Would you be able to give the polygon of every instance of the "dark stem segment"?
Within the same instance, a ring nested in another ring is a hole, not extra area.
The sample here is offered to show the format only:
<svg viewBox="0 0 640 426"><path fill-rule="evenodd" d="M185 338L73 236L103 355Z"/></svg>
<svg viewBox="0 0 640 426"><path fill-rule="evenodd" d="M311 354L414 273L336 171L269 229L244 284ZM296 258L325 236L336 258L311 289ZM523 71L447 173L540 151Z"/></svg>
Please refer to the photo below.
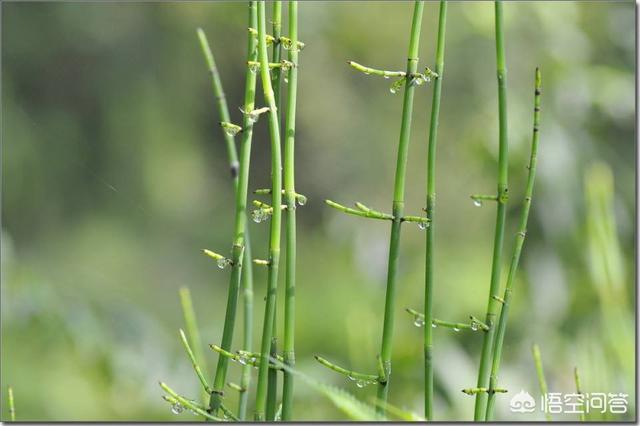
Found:
<svg viewBox="0 0 640 426"><path fill-rule="evenodd" d="M488 384L491 365L493 344L495 333L495 322L500 303L495 297L499 297L500 278L506 209L508 194L508 146L507 123L507 98L506 75L502 1L498 0L495 4L496 63L497 67L498 95L499 121L499 145L498 168L497 201L497 209L491 278L486 317L485 323L489 326L489 330L484 334L477 384L477 388L487 388ZM474 420L479 421L485 418L487 402L487 393L477 393L475 403Z"/></svg>
<svg viewBox="0 0 640 426"><path fill-rule="evenodd" d="M409 144L415 85L411 83L410 76L417 71L419 42L424 3L420 0L415 1L408 55L406 81L404 92L403 108L401 126L398 148L392 209L393 218L390 239L383 330L380 354L387 381L378 385L377 398L383 405L387 402L388 392L391 376L391 363L394 321L397 273L397 269L399 261L399 246L402 220L404 209L404 200L407 157ZM376 408L380 412L385 411L382 405Z"/></svg>
<svg viewBox="0 0 640 426"><path fill-rule="evenodd" d="M250 159L253 123L248 114L244 114L243 123L242 139L240 145L240 164L238 172L235 202L234 237L231 260L231 273L222 339L220 346L228 352L231 348L235 323L238 297L242 273L242 266L245 259L250 262L248 251L244 249L247 243L246 232L247 227L246 214ZM209 406L211 413L215 416L219 415L222 402L228 364L228 358L219 356ZM256 74L247 69L245 82L244 111L248 112L254 110L256 79ZM249 35L247 48L248 60L255 61L257 53L255 38ZM256 2L252 1L249 5L249 21L252 25L256 19ZM245 333L247 324L245 319Z"/></svg>
<svg viewBox="0 0 640 426"><path fill-rule="evenodd" d="M266 39L265 1L258 1L258 57L260 64L260 72L265 102L270 109L269 117L269 129L271 144L271 205L274 206L271 218L270 228L266 302L260 350L261 363L259 367L256 397L255 416L255 421L264 421L267 403L268 377L270 348L275 318L275 310L277 290L280 249L280 230L282 209L277 207L282 205L282 168L279 124L273 88L270 77Z"/></svg>
<svg viewBox="0 0 640 426"><path fill-rule="evenodd" d="M427 180L426 184L427 192L427 206L426 210L427 216L430 221L426 231L425 289L424 329L425 395L424 411L426 420L433 420L432 410L433 394L432 327L433 313L434 262L435 216L436 194L436 156L437 136L444 65L445 35L446 25L447 4L446 0L441 0L440 5L438 34L436 54L436 78L434 84L432 103L427 162Z"/></svg>
<svg viewBox="0 0 640 426"><path fill-rule="evenodd" d="M497 385L497 377L501 359L502 349L512 295L514 281L526 235L528 219L533 193L536 171L540 119L541 77L539 69L536 69L535 76L534 106L533 119L533 130L527 182L518 231L515 238L515 244L506 285L495 339L489 389L494 390ZM492 420L496 394L489 392L486 416L487 421Z"/></svg>
<svg viewBox="0 0 640 426"><path fill-rule="evenodd" d="M272 51L272 62L278 64L281 60L281 42L280 42L282 22L282 1L278 0L273 2L271 19L272 23L273 38ZM277 406L278 372L274 369L270 369L268 373L268 384L266 414L266 421L275 421ZM281 116L280 109L281 103L280 99L281 85L281 68L277 67L271 70L271 76L274 95L274 99L277 110L276 114L278 122L281 123ZM274 309L274 318L271 343L270 346L270 356L275 357L278 352L278 347L277 343L278 339L277 324L278 326L277 305Z"/></svg>
<svg viewBox="0 0 640 426"><path fill-rule="evenodd" d="M288 60L294 64L289 70L289 85L287 97L286 126L284 149L284 202L287 207L285 211L286 219L286 263L284 319L284 341L283 352L285 364L291 368L284 371L282 405L282 421L289 421L292 417L292 410L294 378L291 371L295 366L295 350L294 346L295 328L295 297L296 275L296 217L295 166L295 133L298 71L298 1L289 1L289 36L292 42L288 55Z"/></svg>

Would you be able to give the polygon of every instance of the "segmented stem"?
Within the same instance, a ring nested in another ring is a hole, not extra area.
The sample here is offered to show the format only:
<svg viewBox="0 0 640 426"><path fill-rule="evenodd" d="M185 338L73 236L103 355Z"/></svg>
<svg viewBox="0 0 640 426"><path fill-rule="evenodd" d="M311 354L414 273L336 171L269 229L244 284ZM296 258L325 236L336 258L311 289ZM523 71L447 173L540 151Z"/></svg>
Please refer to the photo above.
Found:
<svg viewBox="0 0 640 426"><path fill-rule="evenodd" d="M502 300L503 301L494 343L492 368L490 378L490 383L489 388L494 389L497 384L497 377L501 359L502 349L512 294L515 277L526 235L528 219L532 198L536 172L538 143L539 138L540 112L541 82L540 70L536 68L535 77L534 106L533 119L533 129L531 149L528 171L528 175L518 231L515 237L515 243L508 276ZM492 420L495 401L495 393L489 393L486 417L487 422Z"/></svg>
<svg viewBox="0 0 640 426"><path fill-rule="evenodd" d="M426 230L425 284L425 295L424 320L427 325L433 323L433 299L435 254L434 249L435 232L436 176L436 152L442 83L444 68L444 58L447 4L446 0L441 0L440 5L438 35L436 53L436 78L434 84L429 135L427 163L427 178L426 187L427 191L426 208L427 216L430 222ZM425 400L424 407L425 417L428 421L433 419L432 405L433 399L432 326L424 326L424 358Z"/></svg>
<svg viewBox="0 0 640 426"><path fill-rule="evenodd" d="M285 364L292 369L295 365L295 297L296 275L296 202L298 197L295 191L295 141L298 63L298 1L289 1L289 35L291 42L291 47L288 52L288 60L295 65L289 69L289 84L287 96L286 124L284 148L284 201L287 208L285 212L286 220L286 244L285 287L286 285L284 312L284 339L283 352ZM283 380L282 413L282 421L289 421L292 417L292 410L294 378L290 370L285 370Z"/></svg>
<svg viewBox="0 0 640 426"><path fill-rule="evenodd" d="M492 267L488 304L485 322L491 329L484 335L477 384L477 388L488 388L489 377L491 365L493 344L495 333L495 322L500 303L494 297L499 295L501 265L508 190L508 146L507 123L507 97L503 13L502 0L497 0L495 4L496 63L497 67L498 94L499 128L498 182L497 187L497 208ZM474 415L474 420L478 421L485 418L487 402L487 393L478 393L476 397Z"/></svg>
<svg viewBox="0 0 640 426"><path fill-rule="evenodd" d="M224 350L229 350L232 344L237 308L237 301L242 275L245 275L244 288L244 295L252 292L251 275L242 274L243 261L247 262L247 270L251 269L251 263L246 215L249 169L253 128L253 122L248 114L244 114L240 145L239 168L237 174L235 202L234 235L231 262L231 272L221 346ZM222 400L228 364L228 358L219 356L209 405L211 411L214 415L218 414ZM257 76L247 69L245 80L245 89L243 110L246 112L253 111L255 102L255 91ZM245 341L251 340L252 304L250 299L245 299ZM247 44L248 60L255 61L257 57L255 37L249 35ZM252 1L249 5L249 22L250 26L256 22L256 2ZM246 394L241 394L239 409L239 417L244 418L243 412L246 408ZM248 373L244 372L245 389L248 388Z"/></svg>
<svg viewBox="0 0 640 426"><path fill-rule="evenodd" d="M399 260L399 246L404 203L407 158L408 152L415 86L411 84L404 84L404 91L403 108L398 148L394 188L393 209L392 213L393 217L390 239L385 303L383 329L380 354L386 375L387 381L378 385L377 398L384 404L387 400L391 376L391 363L395 308L397 272ZM418 64L418 53L421 25L424 7L424 2L416 0L414 7L408 55L406 76L409 76L416 72ZM380 407L376 407L380 413L384 410Z"/></svg>
<svg viewBox="0 0 640 426"><path fill-rule="evenodd" d="M268 362L275 317L275 312L280 246L281 209L274 208L271 216L269 246L269 261L267 279L267 293L260 352L261 356L261 361L258 374L255 414L255 421L264 421L267 402L268 380ZM271 142L271 188L272 206L280 206L282 198L282 181L280 141L280 133L276 102L270 76L266 39L265 1L258 1L258 59L260 63L260 72L265 102L270 107L269 120L269 130Z"/></svg>

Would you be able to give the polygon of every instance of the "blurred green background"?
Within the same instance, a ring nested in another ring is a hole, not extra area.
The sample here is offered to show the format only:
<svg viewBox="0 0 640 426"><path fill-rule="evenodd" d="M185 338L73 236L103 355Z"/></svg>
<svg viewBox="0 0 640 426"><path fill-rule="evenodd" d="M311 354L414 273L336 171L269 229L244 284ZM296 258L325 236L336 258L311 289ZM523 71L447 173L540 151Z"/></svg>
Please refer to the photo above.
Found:
<svg viewBox="0 0 640 426"><path fill-rule="evenodd" d="M205 343L220 342L229 274L198 252L202 247L225 252L232 238L233 200L224 146L206 69L194 30L204 27L216 56L234 120L240 121L246 54L246 3L142 3L2 2L2 417L7 419L6 386L13 385L19 420L196 420L191 414L172 415L156 382L163 379L183 394L198 396L197 380L180 345L176 329L183 326L178 287L190 286ZM584 392L629 393L629 414L611 419L635 418L635 284L634 2L509 2L505 7L508 68L511 197L505 251L509 259L525 180L531 133L534 67L541 66L544 80L539 175L504 348L500 383L514 395L521 389L540 397L530 347L535 341L541 346L550 392L573 393L573 367L580 368ZM302 53L298 96L297 187L310 201L299 210L297 356L299 369L318 380L344 387L365 401L376 393L372 385L363 389L314 363L315 353L357 370L374 372L381 332L389 225L344 215L323 205L325 197L347 204L357 200L380 210L390 209L402 96L389 93L390 81L357 73L345 64L349 60L392 70L404 68L412 7L410 2L304 2L300 6L300 36L307 46ZM468 195L494 192L497 154L497 122L493 6L491 2L451 2L449 11L437 171L439 220L436 261L435 315L444 320L463 321L470 315L483 317L487 302L495 211L493 205L475 208ZM407 224L402 237L391 403L422 414L422 334L404 308L423 308L424 232ZM481 340L478 333L435 330L436 399L435 417L442 420L471 420L474 400L459 391L475 385ZM419 214L424 204L426 141L432 87L418 88L408 169L407 214ZM295 417L302 420L341 420L346 416L308 386L296 386ZM255 134L250 189L268 186L269 146L264 119ZM421 40L421 66L433 66L438 4L427 3ZM528 415L509 413L509 394L497 397L498 420L542 420L540 411ZM251 223L254 256L265 257L268 225ZM264 272L256 268L256 331L263 315ZM232 364L230 378L237 381L239 367ZM206 351L210 371L217 356ZM575 415L557 415L556 420L574 420Z"/></svg>

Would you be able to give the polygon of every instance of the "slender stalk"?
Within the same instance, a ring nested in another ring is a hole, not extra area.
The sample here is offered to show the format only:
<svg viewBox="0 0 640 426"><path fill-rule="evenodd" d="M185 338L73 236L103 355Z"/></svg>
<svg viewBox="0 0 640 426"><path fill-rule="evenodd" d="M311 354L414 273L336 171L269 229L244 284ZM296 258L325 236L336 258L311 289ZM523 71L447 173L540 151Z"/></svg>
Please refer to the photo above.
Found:
<svg viewBox="0 0 640 426"><path fill-rule="evenodd" d="M244 109L240 149L238 176L236 185L234 231L234 240L232 249L231 264L232 269L230 279L229 288L221 346L224 350L230 350L232 342L236 315L238 294L241 281L243 261L247 261L250 270L251 261L248 240L246 213L251 145L254 121L248 112L254 111L256 81L257 77L255 73L247 69L245 81ZM217 416L223 397L223 389L225 384L228 362L227 357L219 357L217 366L209 405L212 413ZM255 38L249 34L247 47L248 61L255 61L257 56ZM251 332L251 315L247 308L251 308L250 300L248 305L245 304L245 341L251 339L246 334ZM249 25L255 25L256 19L256 2L252 0L249 4ZM250 288L252 284L248 281L243 282ZM248 275L247 280L252 277ZM244 372L243 377L248 373ZM246 401L242 404L246 405Z"/></svg>
<svg viewBox="0 0 640 426"><path fill-rule="evenodd" d="M11 421L14 422L16 421L16 412L15 408L13 391L12 387L8 387L7 391L8 393L8 402L10 418Z"/></svg>
<svg viewBox="0 0 640 426"><path fill-rule="evenodd" d="M279 63L281 59L281 42L280 42L282 22L282 1L277 0L273 2L272 13L272 29L274 40L272 44L272 59L273 63ZM277 407L277 399L278 375L276 369L270 369L268 373L268 387L267 396L266 421L274 421ZM280 105L281 79L282 67L271 69L271 75L275 104L277 108L276 114L278 122L281 123ZM274 309L274 318L270 351L270 357L276 356L278 351L277 344L277 326L278 322L277 318L277 303Z"/></svg>
<svg viewBox="0 0 640 426"><path fill-rule="evenodd" d="M515 244L507 280L504 292L502 307L500 314L494 345L492 366L489 389L495 389L497 382L497 377L501 359L502 349L514 283L522 249L525 240L529 213L531 204L536 173L537 155L539 134L540 116L541 78L539 69L536 69L535 76L535 82L533 124L533 129L531 149L528 171L528 175L518 232L516 233ZM489 392L486 419L488 421L492 420L495 401L495 393Z"/></svg>
<svg viewBox="0 0 640 426"><path fill-rule="evenodd" d="M164 398L169 402L171 402L178 405L180 411L185 407L202 416L209 420L218 421L224 421L224 419L213 415L209 413L202 407L198 404L188 399L183 397L178 394L167 385L163 382L159 382L160 387L169 394L171 398Z"/></svg>
<svg viewBox="0 0 640 426"><path fill-rule="evenodd" d="M544 373L542 359L539 347L537 344L533 344L532 349L532 353L534 360L536 371L541 393L544 399L548 393L548 389ZM551 415L548 410L545 410L545 417L547 421L552 421Z"/></svg>
<svg viewBox="0 0 640 426"><path fill-rule="evenodd" d="M270 109L269 118L269 130L271 142L271 205L275 207L271 216L269 246L269 258L266 302L260 353L261 359L258 375L255 414L255 421L264 421L267 402L268 374L268 363L270 347L275 319L275 311L278 275L279 257L280 253L281 209L276 207L282 205L282 189L280 135L278 112L268 65L268 57L266 41L265 1L258 1L258 57L260 64L260 72L265 102Z"/></svg>
<svg viewBox="0 0 640 426"><path fill-rule="evenodd" d="M288 6L290 47L288 51L288 60L295 65L289 69L289 86L287 94L286 126L284 148L284 202L287 207L285 211L286 223L286 244L285 287L286 285L284 312L284 339L283 352L285 364L292 369L295 367L295 297L296 275L296 207L297 195L295 191L295 141L298 65L298 1L290 0ZM292 417L292 410L294 378L289 369L285 370L283 378L282 421L289 421Z"/></svg>
<svg viewBox="0 0 640 426"><path fill-rule="evenodd" d="M407 157L410 138L410 132L415 86L407 79L404 90L403 108L397 158L392 209L393 218L390 239L383 329L380 355L386 373L387 381L378 385L377 397L382 403L386 403L391 376L391 363L393 334L395 314L395 306L397 271L399 260L399 247L402 219L404 208L404 200ZM419 42L424 3L419 1L415 1L408 54L406 78L416 72L418 63L418 54ZM378 412L383 411L379 406Z"/></svg>
<svg viewBox="0 0 640 426"><path fill-rule="evenodd" d="M187 337L182 329L179 330L181 340L194 369L195 372L203 388L208 395L212 391L208 384L201 368L197 360L195 355L188 342Z"/></svg>
<svg viewBox="0 0 640 426"><path fill-rule="evenodd" d="M436 54L436 78L434 84L432 103L427 162L427 179L426 186L427 190L426 211L430 222L426 230L425 290L424 322L430 325L433 321L434 260L435 256L434 248L435 230L436 180L436 156L437 136L444 65L445 35L446 27L447 1L441 0L440 5L438 34ZM424 407L425 417L428 421L433 419L432 405L433 399L432 326L424 326L425 386L425 402Z"/></svg>
<svg viewBox="0 0 640 426"><path fill-rule="evenodd" d="M195 362L199 367L204 377L208 376L208 373L202 348L201 338L198 328L197 322L190 292L187 287L181 287L179 292L184 318L187 336L192 343ZM204 403L207 403L209 399L209 394L204 387L202 390L202 399Z"/></svg>
<svg viewBox="0 0 640 426"><path fill-rule="evenodd" d="M495 321L500 302L496 300L494 296L498 296L499 290L506 209L508 190L508 146L507 123L507 98L503 14L502 0L497 0L495 4L496 63L497 67L498 95L499 123L499 145L498 168L497 201L497 208L492 267L488 304L485 322L491 329L484 335L478 376L477 387L482 388L488 387L494 337L495 333ZM478 421L485 418L487 401L487 393L477 393L475 403L474 420Z"/></svg>
<svg viewBox="0 0 640 426"><path fill-rule="evenodd" d="M204 32L200 27L197 32L203 54L205 58L209 71L212 76L212 87L217 105L217 109L220 117L220 122L225 123L231 122L230 115L223 87L214 56L210 48L208 41ZM228 159L230 166L230 172L233 179L237 180L239 164L234 138L232 134L224 132L224 138L227 149Z"/></svg>
<svg viewBox="0 0 640 426"><path fill-rule="evenodd" d="M574 369L574 377L576 389L577 394L582 395L583 395L581 383L579 374L578 369L576 366ZM586 421L585 409L584 402L582 405L582 410L579 415L580 422L581 421Z"/></svg>

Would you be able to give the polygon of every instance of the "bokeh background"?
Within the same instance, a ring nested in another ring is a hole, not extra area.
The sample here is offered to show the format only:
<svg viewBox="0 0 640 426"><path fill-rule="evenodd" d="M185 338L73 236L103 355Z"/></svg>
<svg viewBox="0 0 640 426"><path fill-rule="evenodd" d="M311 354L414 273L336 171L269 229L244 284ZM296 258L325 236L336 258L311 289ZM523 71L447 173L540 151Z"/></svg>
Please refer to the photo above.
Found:
<svg viewBox="0 0 640 426"><path fill-rule="evenodd" d="M19 420L196 420L191 414L173 415L162 399L158 379L184 394L198 396L197 382L176 333L183 324L177 289L190 287L205 344L220 341L228 274L198 252L202 247L225 252L232 237L233 199L225 152L207 72L196 37L196 27L206 30L222 75L234 121L239 122L245 69L246 6L244 2L159 3L2 2L2 416L7 419L6 386L13 385ZM511 193L504 255L509 259L525 180L531 133L534 67L541 66L544 82L538 181L505 344L501 382L513 394L522 389L539 398L530 345L540 344L550 391L573 393L573 368L579 367L585 392L629 393L629 414L610 419L635 418L635 272L634 2L507 2L505 9L508 79ZM300 38L308 45L302 53L298 97L297 188L310 199L299 211L297 353L299 370L318 380L345 388L364 401L376 394L373 385L363 389L314 362L315 353L360 371L373 371L380 340L389 224L344 215L323 205L325 197L347 204L355 200L385 211L390 209L402 96L389 93L390 81L357 73L345 64L348 59L386 69L404 68L412 7L410 2L301 2ZM484 316L489 285L495 206L474 207L469 194L494 192L497 154L497 122L493 6L491 2L451 2L449 11L437 171L439 228L437 233L435 312L438 318L457 321ZM404 308L423 308L424 232L408 224L402 234L391 403L422 414L422 334ZM471 420L474 400L459 391L475 385L481 341L479 333L435 330L436 419ZM416 215L424 205L426 146L432 88L426 84L418 89L408 167L407 211ZM302 420L339 420L347 417L308 385L296 386L295 417ZM268 186L270 156L265 120L260 121L254 140L250 189ZM421 40L421 66L433 65L438 4L427 3ZM540 411L527 415L509 413L508 395L498 397L497 418L505 420L543 419ZM267 253L267 225L250 223L256 257ZM256 268L256 331L263 315L264 272ZM205 351L211 371L217 356ZM230 378L237 380L239 367L232 364Z"/></svg>

